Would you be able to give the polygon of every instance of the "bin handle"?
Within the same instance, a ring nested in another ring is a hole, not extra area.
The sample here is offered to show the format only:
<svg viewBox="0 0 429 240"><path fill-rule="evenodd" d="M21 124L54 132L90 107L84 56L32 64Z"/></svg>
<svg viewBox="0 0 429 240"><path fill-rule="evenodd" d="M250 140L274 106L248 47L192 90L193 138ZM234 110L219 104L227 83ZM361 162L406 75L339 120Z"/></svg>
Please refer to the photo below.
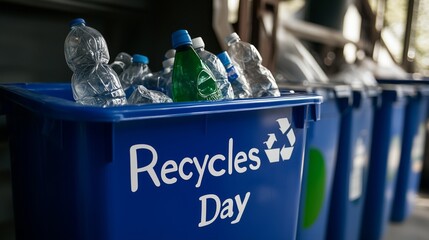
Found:
<svg viewBox="0 0 429 240"><path fill-rule="evenodd" d="M320 103L316 103L318 104L314 104L303 106L299 106L295 107L292 109L293 119L297 128L304 128L306 122L316 121L320 120L321 116L321 107Z"/></svg>

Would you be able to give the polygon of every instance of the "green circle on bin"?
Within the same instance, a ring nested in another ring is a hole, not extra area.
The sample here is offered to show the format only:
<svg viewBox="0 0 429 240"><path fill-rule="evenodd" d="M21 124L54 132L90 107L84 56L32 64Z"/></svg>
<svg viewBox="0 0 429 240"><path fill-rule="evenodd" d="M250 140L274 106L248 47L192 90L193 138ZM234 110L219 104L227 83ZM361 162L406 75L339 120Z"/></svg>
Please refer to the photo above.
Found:
<svg viewBox="0 0 429 240"><path fill-rule="evenodd" d="M325 161L322 152L319 150L314 148L310 148L309 153L309 159L307 175L306 192L304 213L303 224L304 228L308 228L312 226L317 219L319 215L323 205L326 185L326 170Z"/></svg>

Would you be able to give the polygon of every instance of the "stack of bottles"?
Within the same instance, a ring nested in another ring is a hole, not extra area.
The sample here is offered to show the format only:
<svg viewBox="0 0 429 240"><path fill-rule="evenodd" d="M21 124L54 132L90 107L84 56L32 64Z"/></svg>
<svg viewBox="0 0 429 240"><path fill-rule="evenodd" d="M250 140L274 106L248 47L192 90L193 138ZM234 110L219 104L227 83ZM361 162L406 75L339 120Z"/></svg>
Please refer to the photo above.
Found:
<svg viewBox="0 0 429 240"><path fill-rule="evenodd" d="M172 48L165 52L161 70L157 72L152 72L149 67L149 58L141 54L131 55L125 52L120 52L112 63L108 64L110 58L106 42L101 34L96 30L86 25L84 19L75 19L70 23L71 29L64 43L65 58L69 67L73 72L71 82L74 98L78 103L105 107L129 104L163 103L174 102L231 100L236 99L280 96L280 92L273 76L269 70L262 65L262 59L258 51L252 44L241 41L237 34L233 33L225 38L228 49L216 55L205 49L205 43L201 37L191 38L187 30L179 30L172 33Z"/></svg>

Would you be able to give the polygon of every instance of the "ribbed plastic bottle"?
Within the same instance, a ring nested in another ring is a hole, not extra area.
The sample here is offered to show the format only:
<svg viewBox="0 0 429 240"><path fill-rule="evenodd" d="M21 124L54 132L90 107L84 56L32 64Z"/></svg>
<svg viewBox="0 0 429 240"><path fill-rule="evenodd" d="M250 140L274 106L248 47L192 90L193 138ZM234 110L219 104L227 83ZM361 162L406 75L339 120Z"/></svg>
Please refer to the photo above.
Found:
<svg viewBox="0 0 429 240"><path fill-rule="evenodd" d="M194 49L201 59L207 66L211 70L213 74L216 79L217 86L221 92L223 99L234 99L234 93L230 83L228 80L227 74L222 64L216 55L206 50L205 49L205 43L201 37L197 37L192 39L192 44Z"/></svg>
<svg viewBox="0 0 429 240"><path fill-rule="evenodd" d="M161 71L155 72L147 75L144 79L142 85L148 88L146 89L159 91L171 96L171 72L174 62L174 58L169 58L171 59L167 59L162 62L163 68Z"/></svg>
<svg viewBox="0 0 429 240"><path fill-rule="evenodd" d="M160 85L163 86L163 91L167 96L171 97L173 96L172 89L172 72L174 64L174 58L170 58L168 59L167 59L162 62L163 68L162 75L161 73L160 80Z"/></svg>
<svg viewBox="0 0 429 240"><path fill-rule="evenodd" d="M252 90L253 97L280 96L280 92L275 79L270 71L262 65L262 58L259 52L256 47L249 43L241 41L241 40L237 33L234 32L225 38L225 42L227 43L228 47L227 51L232 61L235 66L240 66Z"/></svg>
<svg viewBox="0 0 429 240"><path fill-rule="evenodd" d="M110 64L110 66L117 74L119 77L122 73L122 72L130 66L132 62L132 56L127 53L123 52L119 52L114 61Z"/></svg>
<svg viewBox="0 0 429 240"><path fill-rule="evenodd" d="M242 75L242 71L239 66L234 66L231 62L230 58L227 52L225 51L224 51L217 55L226 70L229 82L230 82L234 92L234 97L237 99L248 98L252 97L252 93L248 83L243 74Z"/></svg>
<svg viewBox="0 0 429 240"><path fill-rule="evenodd" d="M124 90L126 90L132 86L135 86L143 84L143 80L147 75L151 73L151 72L148 65L149 61L149 59L144 55L138 54L134 54L132 57L132 61L131 66L126 69L120 76L120 80Z"/></svg>
<svg viewBox="0 0 429 240"><path fill-rule="evenodd" d="M110 58L107 45L102 35L96 29L86 26L85 19L79 18L71 21L70 25L71 29L66 38L64 44L64 53L67 64L73 72L71 83L74 99L79 103L87 105L108 106L112 106L123 105L127 103L125 93L117 75L108 64Z"/></svg>
<svg viewBox="0 0 429 240"><path fill-rule="evenodd" d="M176 51L174 62L172 78L173 86L173 98L174 102L210 100L219 100L223 98L217 86L215 78L213 74L203 62L195 51L192 46L192 42L187 30L179 30L172 33L172 43L173 47Z"/></svg>

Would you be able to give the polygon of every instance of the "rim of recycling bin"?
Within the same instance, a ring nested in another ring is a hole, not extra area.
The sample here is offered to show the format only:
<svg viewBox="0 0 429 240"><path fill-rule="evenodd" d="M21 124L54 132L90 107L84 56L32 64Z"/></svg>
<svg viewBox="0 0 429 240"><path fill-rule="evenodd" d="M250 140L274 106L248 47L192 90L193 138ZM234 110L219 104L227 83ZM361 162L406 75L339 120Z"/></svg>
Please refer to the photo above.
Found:
<svg viewBox="0 0 429 240"><path fill-rule="evenodd" d="M300 84L288 83L278 83L279 88L282 89L283 92L289 90L300 91L310 93L315 93L315 94L323 96L325 98L333 98L332 94L328 94L328 92L332 92L334 93L336 98L349 98L352 94L352 88L348 85L344 84L330 83L309 83L304 85Z"/></svg>
<svg viewBox="0 0 429 240"><path fill-rule="evenodd" d="M377 79L377 82L381 84L391 84L395 85L408 86L413 87L413 92L414 90L415 94L420 94L424 96L429 96L429 80L406 79L401 80L393 79Z"/></svg>
<svg viewBox="0 0 429 240"><path fill-rule="evenodd" d="M384 83L380 83L379 85L382 91L387 92L385 91L392 92L397 92L395 93L399 96L415 96L417 93L415 86L402 84L396 84Z"/></svg>
<svg viewBox="0 0 429 240"><path fill-rule="evenodd" d="M78 121L103 122L115 122L133 120L173 117L189 116L220 113L245 111L267 109L273 109L281 107L291 107L315 104L318 108L322 102L322 97L315 94L286 94L280 97L273 97L242 99L219 101L212 101L164 103L141 105L129 105L110 107L89 106L80 104L60 97L51 96L39 92L46 91L63 90L70 87L70 84L64 83L53 84L37 83L20 83L16 84L0 84L0 103L5 102L13 103L35 112L58 119Z"/></svg>
<svg viewBox="0 0 429 240"><path fill-rule="evenodd" d="M397 84L405 84L418 85L422 84L423 85L429 85L429 79L377 79L377 82L380 83Z"/></svg>

